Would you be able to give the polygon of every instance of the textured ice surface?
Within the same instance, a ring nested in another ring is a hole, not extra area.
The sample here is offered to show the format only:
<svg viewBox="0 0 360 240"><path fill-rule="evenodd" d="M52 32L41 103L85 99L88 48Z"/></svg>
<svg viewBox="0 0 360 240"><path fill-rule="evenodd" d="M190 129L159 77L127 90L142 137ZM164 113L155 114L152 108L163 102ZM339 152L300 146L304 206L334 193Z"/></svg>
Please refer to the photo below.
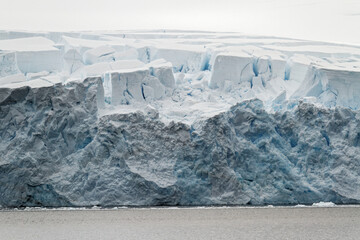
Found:
<svg viewBox="0 0 360 240"><path fill-rule="evenodd" d="M189 205L231 204L265 205L272 204L311 204L317 202L360 203L360 123L359 108L360 74L359 47L286 39L249 36L233 33L129 32L43 33L0 32L0 136L0 207L40 206Z"/></svg>
<svg viewBox="0 0 360 240"><path fill-rule="evenodd" d="M16 57L15 52L6 52L8 51L1 52L0 50L0 78L15 74L19 73L20 72L17 65Z"/></svg>
<svg viewBox="0 0 360 240"><path fill-rule="evenodd" d="M30 72L51 71L55 70L60 71L62 68L62 54L60 50L55 47L55 43L49 39L42 37L28 37L26 38L20 38L8 40L0 40L0 50L12 51L16 52L16 59L18 68L24 73Z"/></svg>

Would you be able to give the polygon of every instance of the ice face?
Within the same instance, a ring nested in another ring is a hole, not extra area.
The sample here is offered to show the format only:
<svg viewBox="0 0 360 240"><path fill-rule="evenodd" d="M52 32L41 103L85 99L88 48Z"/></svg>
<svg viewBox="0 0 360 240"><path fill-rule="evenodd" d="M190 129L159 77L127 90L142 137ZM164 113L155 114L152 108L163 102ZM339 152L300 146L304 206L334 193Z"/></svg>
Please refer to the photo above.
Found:
<svg viewBox="0 0 360 240"><path fill-rule="evenodd" d="M82 57L78 51L74 49L69 49L64 55L64 61L66 65L66 67L65 69L71 74L75 72L82 67L83 67L84 64L83 63Z"/></svg>
<svg viewBox="0 0 360 240"><path fill-rule="evenodd" d="M116 50L109 46L102 46L96 48L87 50L84 54L84 63L88 65L90 65L99 62L115 60L115 58L113 55L116 51Z"/></svg>
<svg viewBox="0 0 360 240"><path fill-rule="evenodd" d="M358 93L360 89L359 81L360 77L360 71L356 70L351 71L347 70L327 68L322 66L313 65L309 67L307 74L301 87L294 93L293 97L297 98L301 96L312 96L317 98L319 102L326 106L330 107L337 106L343 106L348 107L354 109L359 109L359 97Z"/></svg>
<svg viewBox="0 0 360 240"><path fill-rule="evenodd" d="M30 72L51 71L58 71L62 69L62 52L58 48L54 47L54 42L46 38L42 37L30 37L26 38L20 38L12 40L0 40L0 49L3 50L16 51L16 59L18 68L24 73Z"/></svg>
<svg viewBox="0 0 360 240"><path fill-rule="evenodd" d="M209 86L212 88L223 88L227 81L235 85L239 84L241 82L250 82L255 75L253 71L253 60L251 56L244 53L242 56L220 55L217 56L214 64L212 77Z"/></svg>
<svg viewBox="0 0 360 240"><path fill-rule="evenodd" d="M174 75L172 69L172 64L162 59L159 59L148 64L148 65L150 69L151 75L159 79L162 84L166 87L171 88L171 89L175 87L175 82Z"/></svg>
<svg viewBox="0 0 360 240"><path fill-rule="evenodd" d="M167 33L154 31L150 33L134 32L52 33L15 33L0 36L0 125L0 207L41 206L188 205L239 204L261 205L276 204L310 204L318 202L360 203L359 128L360 56L356 47L324 44L316 48L306 41L215 33Z"/></svg>
<svg viewBox="0 0 360 240"><path fill-rule="evenodd" d="M330 201L338 203L353 203L359 200L359 170L354 160L349 166L350 159L357 159L359 155L358 134L354 130L359 125L357 113L343 107L332 110L320 109L311 104L300 104L295 111L281 114L268 114L259 100L246 101L233 107L229 111L208 119L195 131L189 126L181 123L165 125L154 115L149 116L142 113L114 114L104 116L96 123L96 104L93 97L97 89L79 83L59 91L65 96L60 98L52 92L54 88L42 88L36 91L39 98L50 98L53 105L34 105L35 113L26 110L34 94L32 88L19 88L1 95L9 95L1 103L1 110L7 117L2 119L2 169L8 173L0 175L3 183L0 187L3 193L0 199L2 206L36 206L143 205L256 204L291 204ZM10 124L15 121L24 126L20 130ZM40 119L35 129L28 123ZM24 151L12 151L18 144ZM86 102L80 102L85 96Z"/></svg>
<svg viewBox="0 0 360 240"><path fill-rule="evenodd" d="M0 78L5 77L11 75L20 73L17 64L15 52L5 52L1 53L0 51Z"/></svg>
<svg viewBox="0 0 360 240"><path fill-rule="evenodd" d="M110 78L112 91L111 102L114 105L125 104L129 104L133 101L143 101L144 97L142 91L142 85L143 81L146 77L150 75L148 70L144 69L138 69L140 70L132 71L112 72Z"/></svg>

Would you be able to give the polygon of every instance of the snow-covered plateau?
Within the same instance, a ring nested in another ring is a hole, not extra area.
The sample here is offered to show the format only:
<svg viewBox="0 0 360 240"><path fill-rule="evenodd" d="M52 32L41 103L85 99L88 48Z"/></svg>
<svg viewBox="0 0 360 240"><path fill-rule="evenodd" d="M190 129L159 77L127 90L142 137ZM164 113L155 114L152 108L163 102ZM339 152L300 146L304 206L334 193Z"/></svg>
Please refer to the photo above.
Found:
<svg viewBox="0 0 360 240"><path fill-rule="evenodd" d="M179 205L183 206L206 205L292 205L331 202L335 204L355 204L360 202L360 46L230 33L171 31L37 32L0 31L0 207L58 207Z"/></svg>

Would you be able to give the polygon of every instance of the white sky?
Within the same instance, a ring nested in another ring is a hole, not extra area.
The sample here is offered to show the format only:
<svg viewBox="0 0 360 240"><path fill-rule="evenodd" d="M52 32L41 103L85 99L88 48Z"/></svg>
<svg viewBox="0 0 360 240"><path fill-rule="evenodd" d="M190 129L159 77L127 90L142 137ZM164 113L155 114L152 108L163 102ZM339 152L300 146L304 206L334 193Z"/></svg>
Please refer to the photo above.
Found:
<svg viewBox="0 0 360 240"><path fill-rule="evenodd" d="M235 31L245 33L277 36L281 36L337 42L360 43L360 0L227 0L103 0L0 0L0 29L11 30L51 30L55 31L74 30L114 30L137 29L179 29L198 30Z"/></svg>

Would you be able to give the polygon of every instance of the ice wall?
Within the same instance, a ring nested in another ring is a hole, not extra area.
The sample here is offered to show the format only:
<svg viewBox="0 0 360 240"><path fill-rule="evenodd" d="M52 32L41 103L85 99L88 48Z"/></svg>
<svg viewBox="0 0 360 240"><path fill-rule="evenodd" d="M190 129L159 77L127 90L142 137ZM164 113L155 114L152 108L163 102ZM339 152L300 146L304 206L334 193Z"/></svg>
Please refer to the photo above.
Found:
<svg viewBox="0 0 360 240"><path fill-rule="evenodd" d="M128 104L135 102L140 102L158 100L166 96L175 86L175 81L171 64L163 60L157 60L146 65L146 66L139 68L132 68L115 70L105 73L104 78L105 97L107 101L113 105Z"/></svg>
<svg viewBox="0 0 360 240"><path fill-rule="evenodd" d="M211 88L218 88L223 89L226 84L231 85L235 85L241 82L250 82L255 75L253 71L253 60L250 54L243 53L242 55L238 54L234 56L227 54L219 54L216 58L212 72L211 80L209 86Z"/></svg>
<svg viewBox="0 0 360 240"><path fill-rule="evenodd" d="M53 207L67 206L170 205L226 205L309 204L322 201L338 203L360 203L359 139L360 65L358 48L333 45L323 47L321 43L277 38L251 37L233 33L167 33L154 31L150 33L120 31L116 32L42 33L0 32L0 98L0 207L48 206Z"/></svg>
<svg viewBox="0 0 360 240"><path fill-rule="evenodd" d="M141 113L113 114L104 116L97 120L96 85L99 81L90 79L82 83L75 83L66 87L61 87L1 89L0 100L0 142L1 195L0 203L3 207L54 206L175 205L248 204L253 205L276 204L308 204L321 201L331 201L335 203L360 203L359 168L358 164L359 152L358 113L345 108L323 109L311 104L300 103L295 111L272 114L267 113L259 100L246 101L232 107L229 111L210 118L194 131L192 126L180 123L163 124L155 115L149 116Z"/></svg>
<svg viewBox="0 0 360 240"><path fill-rule="evenodd" d="M58 50L53 50L51 51L45 51L37 52L39 51L33 52L29 51L23 52L17 52L17 63L20 70L24 73L32 72L51 71L59 71L62 69L62 65L63 63L61 57L62 57L62 53Z"/></svg>
<svg viewBox="0 0 360 240"><path fill-rule="evenodd" d="M186 46L180 47L182 46L177 46L177 48L166 48L162 47L154 48L150 48L148 53L151 60L164 59L172 64L174 72L195 72L205 70L206 63L208 60L207 52L203 49L195 48L190 48Z"/></svg>
<svg viewBox="0 0 360 240"><path fill-rule="evenodd" d="M359 109L360 105L359 91L360 89L360 71L349 71L338 69L325 68L321 66L311 65L308 70L307 74L301 87L294 93L293 98L298 98L301 96L310 96L315 97L324 105L328 107L333 107L338 105L355 109Z"/></svg>
<svg viewBox="0 0 360 240"><path fill-rule="evenodd" d="M11 40L0 40L0 50L12 51L16 53L16 59L17 65L20 71L24 73L32 72L49 71L61 71L63 64L62 55L62 51L55 47L54 48L55 43L47 38L41 37L29 37L25 38L18 38Z"/></svg>
<svg viewBox="0 0 360 240"><path fill-rule="evenodd" d="M251 86L256 85L256 82L260 80L264 88L267 81L276 78L285 79L286 59L280 57L273 51L273 56L262 53L254 53L254 50L251 54L246 51L240 52L229 52L217 54L213 64L211 80L210 79L209 87L214 89L218 88L221 90L229 91L231 88L235 88L242 83L249 82Z"/></svg>

